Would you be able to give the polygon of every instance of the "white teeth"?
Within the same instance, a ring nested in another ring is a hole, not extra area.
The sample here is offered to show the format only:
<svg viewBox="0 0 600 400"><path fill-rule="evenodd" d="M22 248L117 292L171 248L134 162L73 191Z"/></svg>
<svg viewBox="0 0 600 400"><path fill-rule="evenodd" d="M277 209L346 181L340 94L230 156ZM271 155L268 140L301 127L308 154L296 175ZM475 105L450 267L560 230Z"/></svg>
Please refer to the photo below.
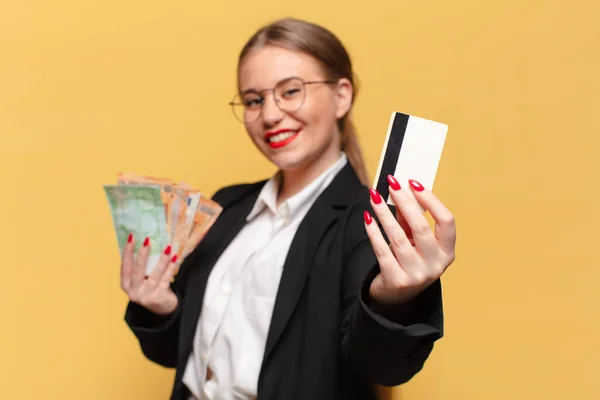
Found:
<svg viewBox="0 0 600 400"><path fill-rule="evenodd" d="M280 142L289 138L295 135L295 133L293 132L286 132L271 137L267 140L271 143L275 143Z"/></svg>

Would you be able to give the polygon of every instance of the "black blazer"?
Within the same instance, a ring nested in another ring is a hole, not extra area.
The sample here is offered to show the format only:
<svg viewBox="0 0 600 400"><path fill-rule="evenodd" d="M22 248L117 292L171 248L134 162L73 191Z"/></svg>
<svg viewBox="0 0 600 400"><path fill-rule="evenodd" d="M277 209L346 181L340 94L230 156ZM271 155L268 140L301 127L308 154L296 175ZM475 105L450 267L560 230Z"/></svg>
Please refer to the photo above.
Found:
<svg viewBox="0 0 600 400"><path fill-rule="evenodd" d="M349 162L319 197L299 226L286 259L277 295L258 384L258 400L294 400L375 399L373 383L390 386L405 383L421 370L433 347L434 342L444 334L440 280L435 282L411 303L385 309L373 304L369 298L369 284L380 270L364 227L363 212L367 209L374 215L370 205L368 189L361 184ZM172 286L179 299L178 309L170 317L159 317L130 301L124 319L139 341L142 351L147 358L163 366L177 368L171 400L185 400L188 392L182 380L202 306L206 283L213 266L226 247L240 230L265 181L256 183L231 186L218 191L212 198L223 206L223 212L200 244L183 262Z"/></svg>

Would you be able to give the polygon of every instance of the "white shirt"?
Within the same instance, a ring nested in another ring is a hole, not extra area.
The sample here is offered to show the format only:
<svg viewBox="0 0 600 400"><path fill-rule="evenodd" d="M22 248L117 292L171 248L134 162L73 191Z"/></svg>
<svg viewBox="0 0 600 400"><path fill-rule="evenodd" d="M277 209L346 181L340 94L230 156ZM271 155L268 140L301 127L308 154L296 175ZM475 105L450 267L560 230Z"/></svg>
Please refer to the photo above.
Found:
<svg viewBox="0 0 600 400"><path fill-rule="evenodd" d="M314 202L348 161L346 155L341 153L340 159L331 167L303 189L277 207L276 202L278 191L278 175L272 177L263 187L252 210L247 217L247 223L223 253L210 273L198 325L195 334L192 349L182 381L198 400L227 400L250 399L256 396L258 379L273 309L285 259L294 236L300 223ZM211 380L206 381L207 366L212 372Z"/></svg>

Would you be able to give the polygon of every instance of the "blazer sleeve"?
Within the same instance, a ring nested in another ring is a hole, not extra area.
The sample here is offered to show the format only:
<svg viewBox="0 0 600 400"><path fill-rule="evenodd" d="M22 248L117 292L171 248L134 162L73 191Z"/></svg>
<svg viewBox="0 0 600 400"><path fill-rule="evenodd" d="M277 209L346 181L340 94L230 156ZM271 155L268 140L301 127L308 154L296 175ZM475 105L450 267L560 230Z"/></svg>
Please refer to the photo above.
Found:
<svg viewBox="0 0 600 400"><path fill-rule="evenodd" d="M407 303L384 307L376 304L369 296L370 284L379 272L379 267L370 242L365 232L362 214L365 209L372 210L367 202L353 211L347 222L344 257L343 289L343 317L341 327L342 342L341 347L343 354L352 367L372 382L386 386L394 386L407 382L422 369L433 348L435 342L443 336L443 318L441 282L437 280L412 301Z"/></svg>

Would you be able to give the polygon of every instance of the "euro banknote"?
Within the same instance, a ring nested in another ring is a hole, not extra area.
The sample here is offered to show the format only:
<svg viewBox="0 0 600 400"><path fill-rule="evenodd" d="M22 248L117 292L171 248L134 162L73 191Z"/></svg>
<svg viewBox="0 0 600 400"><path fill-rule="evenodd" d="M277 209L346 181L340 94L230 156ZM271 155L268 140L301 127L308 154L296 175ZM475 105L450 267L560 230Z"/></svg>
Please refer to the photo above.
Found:
<svg viewBox="0 0 600 400"><path fill-rule="evenodd" d="M146 267L146 275L150 274L165 248L170 244L173 255L177 254L179 263L192 252L215 222L222 210L221 206L210 198L206 197L198 190L183 182L177 184L166 178L157 178L126 173L118 173L117 184L104 185L104 190L109 203L112 220L116 234L118 247L122 255L130 232L137 238L135 248L136 254L146 237L150 239L151 247L150 255Z"/></svg>

